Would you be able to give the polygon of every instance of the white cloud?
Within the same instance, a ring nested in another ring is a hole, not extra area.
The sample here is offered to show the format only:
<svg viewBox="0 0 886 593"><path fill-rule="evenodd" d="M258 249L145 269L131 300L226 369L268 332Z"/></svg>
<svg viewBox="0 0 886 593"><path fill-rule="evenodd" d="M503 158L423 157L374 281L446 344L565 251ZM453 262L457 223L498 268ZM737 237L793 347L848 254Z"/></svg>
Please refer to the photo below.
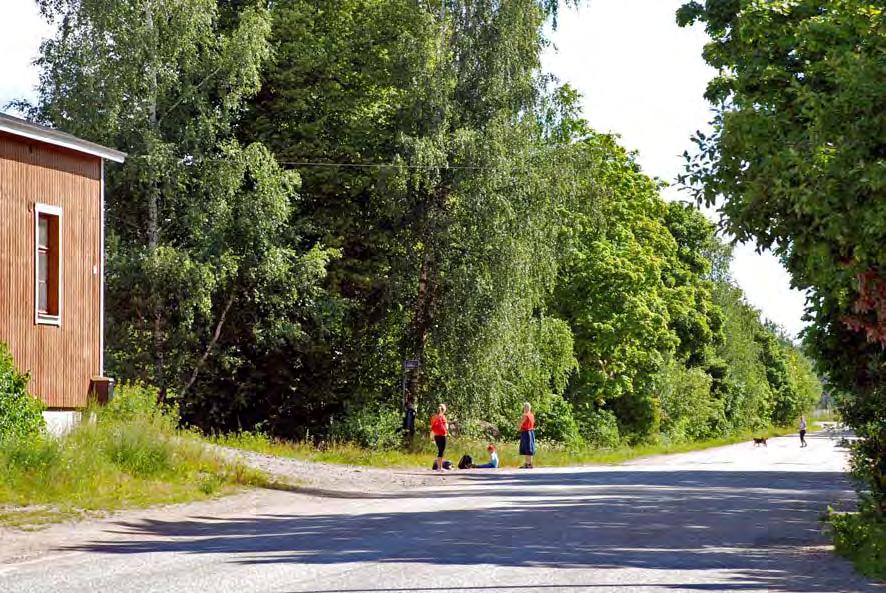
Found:
<svg viewBox="0 0 886 593"><path fill-rule="evenodd" d="M0 20L0 109L6 111L5 106L10 100L24 98L33 100L35 96L35 87L38 81L38 73L33 64L39 53L39 46L42 40L51 34L52 28L40 16L34 0L3 0L3 14Z"/></svg>
<svg viewBox="0 0 886 593"><path fill-rule="evenodd" d="M584 94L583 113L595 129L619 133L626 148L639 151L638 160L648 174L672 182L682 170L682 151L691 149L690 136L698 129L706 130L711 116L710 107L703 97L706 85L715 72L702 61L701 51L708 38L702 28L681 29L676 25L675 13L684 0L592 0L581 8L562 11L558 29L550 34L554 45L543 57L543 67ZM764 316L782 326L794 337L803 327L804 294L790 288L789 276L775 256L755 254L753 246L738 246L731 270L733 277L746 293L749 302L762 311ZM674 186L663 192L667 199L682 198Z"/></svg>

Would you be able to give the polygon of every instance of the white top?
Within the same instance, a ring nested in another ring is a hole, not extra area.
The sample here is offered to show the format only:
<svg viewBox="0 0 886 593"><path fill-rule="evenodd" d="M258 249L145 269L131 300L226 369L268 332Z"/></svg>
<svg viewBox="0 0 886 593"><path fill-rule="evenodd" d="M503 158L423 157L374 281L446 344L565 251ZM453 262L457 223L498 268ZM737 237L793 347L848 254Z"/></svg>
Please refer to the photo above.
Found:
<svg viewBox="0 0 886 593"><path fill-rule="evenodd" d="M801 418L799 428L801 430L805 430L807 429L807 425L806 420Z"/></svg>

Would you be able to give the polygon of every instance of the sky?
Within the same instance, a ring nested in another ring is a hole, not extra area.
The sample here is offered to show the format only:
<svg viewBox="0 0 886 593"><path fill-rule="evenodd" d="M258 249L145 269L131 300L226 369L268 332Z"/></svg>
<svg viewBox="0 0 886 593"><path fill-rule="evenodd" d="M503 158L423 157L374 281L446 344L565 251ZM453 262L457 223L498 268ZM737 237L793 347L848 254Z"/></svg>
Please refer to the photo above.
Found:
<svg viewBox="0 0 886 593"><path fill-rule="evenodd" d="M647 174L672 182L681 170L682 152L690 147L689 139L694 130L705 129L712 115L703 96L706 83L715 73L700 58L706 36L702 28L682 29L676 26L674 14L683 0L586 0L580 9L562 9L557 29L549 34L553 43L543 57L543 67L584 94L583 113L595 129L619 134L625 147L638 151L638 160ZM32 0L2 0L5 14L0 22L0 110L13 98L33 98L39 74L34 64L41 40L51 34L52 28L42 21ZM802 319L805 298L801 292L790 289L789 276L773 254L756 254L754 245L737 245L730 273L744 291L749 302L795 337L804 326ZM682 198L674 186L664 191L667 199Z"/></svg>
<svg viewBox="0 0 886 593"><path fill-rule="evenodd" d="M684 0L585 0L579 9L561 9L558 26L549 36L553 43L543 57L543 68L583 93L583 115L596 130L620 134L623 146L638 151L638 161L647 174L672 183L682 170L684 150L691 149L690 137L697 129L706 130L712 115L703 95L707 82L716 74L700 57L707 37L702 27L681 30L675 23L675 12ZM730 272L733 278L744 291L748 301L795 338L803 328L804 293L790 288L790 276L772 253L757 254L754 244L736 245ZM673 185L663 192L667 199L687 199ZM713 219L717 213L705 212Z"/></svg>

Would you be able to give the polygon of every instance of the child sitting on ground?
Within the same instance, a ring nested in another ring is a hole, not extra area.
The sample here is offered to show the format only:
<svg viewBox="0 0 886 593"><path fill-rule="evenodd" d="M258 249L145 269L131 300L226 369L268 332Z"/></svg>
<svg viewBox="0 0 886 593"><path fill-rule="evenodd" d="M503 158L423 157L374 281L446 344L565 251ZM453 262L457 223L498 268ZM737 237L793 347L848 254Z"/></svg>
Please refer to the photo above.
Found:
<svg viewBox="0 0 886 593"><path fill-rule="evenodd" d="M488 444L487 450L490 455L490 460L487 464L476 465L472 466L475 468L498 468L499 464L499 461L497 453L496 448L493 444Z"/></svg>

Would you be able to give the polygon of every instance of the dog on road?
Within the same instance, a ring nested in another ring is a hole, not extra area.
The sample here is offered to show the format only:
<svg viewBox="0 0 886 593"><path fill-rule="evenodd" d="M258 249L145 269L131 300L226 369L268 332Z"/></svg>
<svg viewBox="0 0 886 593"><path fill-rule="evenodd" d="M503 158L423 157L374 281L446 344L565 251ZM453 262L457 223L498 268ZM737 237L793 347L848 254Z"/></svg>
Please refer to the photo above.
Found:
<svg viewBox="0 0 886 593"><path fill-rule="evenodd" d="M765 447L768 447L767 442L767 437L765 437L755 438L757 437L753 438L753 442L755 447L761 445Z"/></svg>

